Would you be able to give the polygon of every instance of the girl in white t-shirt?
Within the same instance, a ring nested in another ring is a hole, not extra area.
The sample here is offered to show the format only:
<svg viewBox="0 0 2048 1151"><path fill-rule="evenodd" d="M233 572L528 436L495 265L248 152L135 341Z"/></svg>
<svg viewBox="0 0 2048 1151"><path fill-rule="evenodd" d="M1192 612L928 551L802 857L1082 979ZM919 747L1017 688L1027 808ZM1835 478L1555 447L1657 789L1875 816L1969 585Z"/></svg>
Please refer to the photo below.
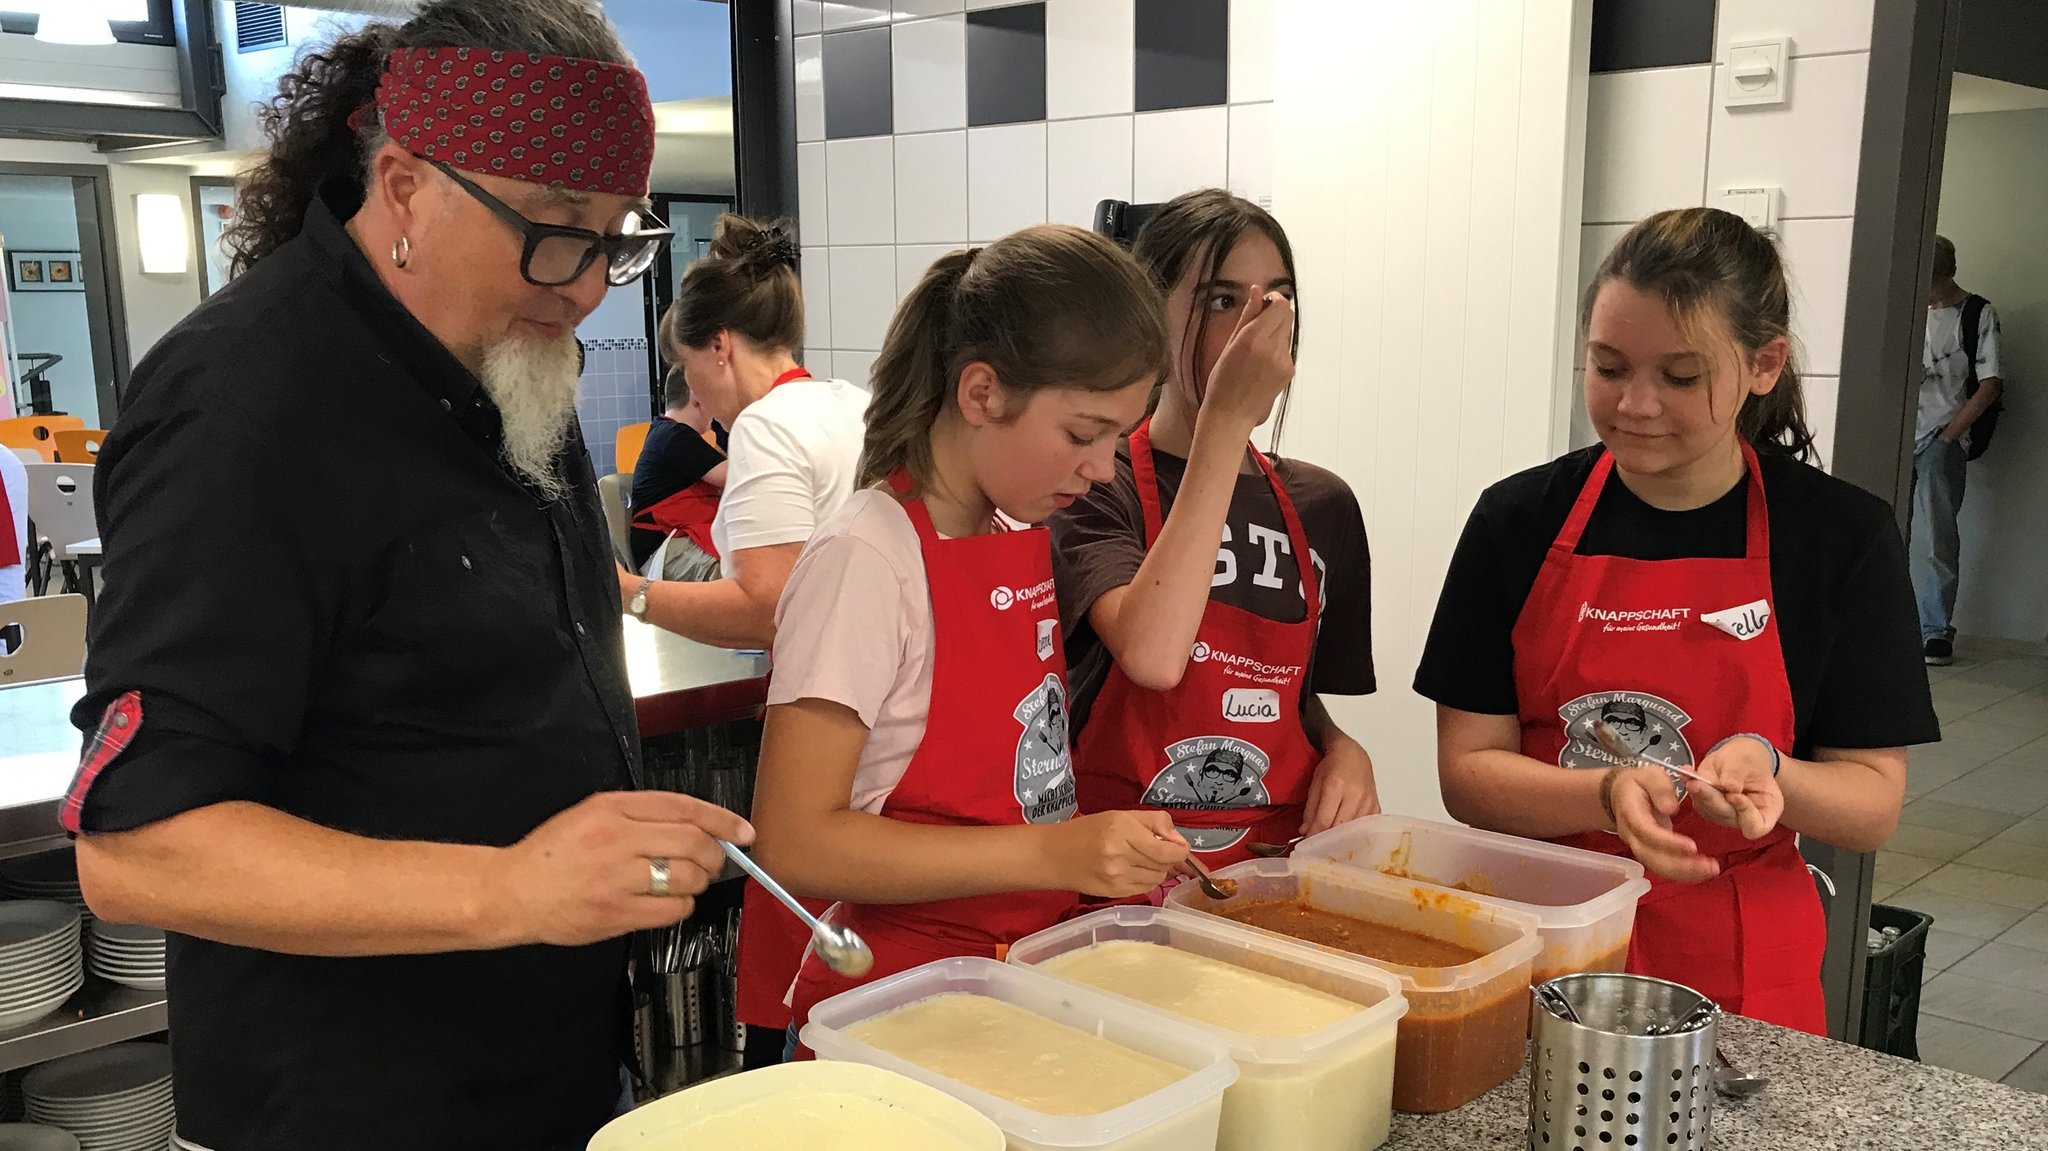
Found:
<svg viewBox="0 0 2048 1151"><path fill-rule="evenodd" d="M837 902L834 919L859 931L876 954L871 980L944 956L992 955L1071 912L1080 893L1120 899L1153 889L1188 851L1165 812L1078 815L1068 740L1063 648L1053 590L1049 535L1041 528L1004 531L997 515L1034 525L1111 475L1118 435L1137 421L1167 359L1160 295L1132 259L1102 236L1051 224L940 258L897 311L878 361L857 493L810 543L781 601L754 811L757 857L798 894ZM791 993L797 1027L814 1004L855 984L807 956Z"/></svg>

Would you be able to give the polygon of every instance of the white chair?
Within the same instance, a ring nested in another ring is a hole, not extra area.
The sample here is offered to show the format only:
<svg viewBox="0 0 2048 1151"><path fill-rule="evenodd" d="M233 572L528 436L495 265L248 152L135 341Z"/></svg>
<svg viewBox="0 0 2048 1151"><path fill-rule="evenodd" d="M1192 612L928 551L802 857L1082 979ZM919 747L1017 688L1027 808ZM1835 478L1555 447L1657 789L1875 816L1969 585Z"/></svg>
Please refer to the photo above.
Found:
<svg viewBox="0 0 2048 1151"><path fill-rule="evenodd" d="M87 604L83 595L62 595L30 598L0 605L0 687L78 676L82 672L86 651Z"/></svg>
<svg viewBox="0 0 2048 1151"><path fill-rule="evenodd" d="M48 591L50 564L61 564L66 576L66 591L77 591L77 577L70 545L100 536L95 517L93 490L93 464L37 463L25 465L29 480L28 505L31 546L29 578L40 593Z"/></svg>
<svg viewBox="0 0 2048 1151"><path fill-rule="evenodd" d="M631 514L628 504L632 481L632 472L619 472L598 479L598 490L617 561L631 568Z"/></svg>
<svg viewBox="0 0 2048 1151"><path fill-rule="evenodd" d="M22 462L26 464L40 463L45 462L43 455L34 449L22 448L10 448L6 449Z"/></svg>

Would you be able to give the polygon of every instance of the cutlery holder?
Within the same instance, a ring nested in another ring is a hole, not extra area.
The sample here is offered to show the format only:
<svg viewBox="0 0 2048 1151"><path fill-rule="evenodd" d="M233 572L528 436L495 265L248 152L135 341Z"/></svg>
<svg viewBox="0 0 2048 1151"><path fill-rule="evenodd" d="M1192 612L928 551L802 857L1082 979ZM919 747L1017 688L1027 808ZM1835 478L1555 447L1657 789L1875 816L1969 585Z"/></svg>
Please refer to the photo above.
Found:
<svg viewBox="0 0 2048 1151"><path fill-rule="evenodd" d="M1581 1022L1569 1021L1540 990L1533 994L1529 1074L1529 1147L1534 1151L1705 1151L1710 1139L1718 1010L1706 1012L1697 1026L1669 1035L1646 1035L1652 1026L1676 1024L1703 998L1682 985L1641 976L1611 973L1564 976L1540 986L1553 989L1570 1003Z"/></svg>

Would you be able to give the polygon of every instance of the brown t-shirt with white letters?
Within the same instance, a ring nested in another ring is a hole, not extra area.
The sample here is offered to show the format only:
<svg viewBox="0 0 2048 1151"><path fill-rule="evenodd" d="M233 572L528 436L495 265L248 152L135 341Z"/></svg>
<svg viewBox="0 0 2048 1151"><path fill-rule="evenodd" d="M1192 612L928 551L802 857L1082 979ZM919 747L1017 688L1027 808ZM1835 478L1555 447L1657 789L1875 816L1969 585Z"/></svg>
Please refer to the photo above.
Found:
<svg viewBox="0 0 2048 1151"><path fill-rule="evenodd" d="M1143 517L1126 443L1118 448L1115 477L1050 519L1057 590L1067 651L1074 730L1084 726L1113 661L1109 652L1088 622L1088 612L1104 593L1132 582L1145 556ZM1370 622L1370 556L1359 504L1347 484L1329 470L1297 460L1273 458L1274 467L1297 511L1317 562L1327 607L1311 663L1311 687L1317 694L1364 695L1375 691ZM1299 622L1305 615L1297 564L1275 496L1262 473L1240 474L1226 519L1211 591L1211 600L1283 622ZM1187 465L1183 459L1154 449L1163 515L1169 513Z"/></svg>

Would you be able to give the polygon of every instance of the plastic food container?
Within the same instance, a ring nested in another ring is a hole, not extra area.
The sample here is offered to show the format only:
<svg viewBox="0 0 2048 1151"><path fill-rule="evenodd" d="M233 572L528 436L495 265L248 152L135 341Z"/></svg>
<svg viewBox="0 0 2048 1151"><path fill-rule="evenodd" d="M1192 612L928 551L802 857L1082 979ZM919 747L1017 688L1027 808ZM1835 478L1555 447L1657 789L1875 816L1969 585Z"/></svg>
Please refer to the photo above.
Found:
<svg viewBox="0 0 2048 1151"><path fill-rule="evenodd" d="M1281 979L1359 1004L1359 1013L1333 1025L1295 1036L1251 1035L1181 1015L1172 1016L1222 1038L1239 1068L1239 1080L1224 1094L1218 1151L1370 1151L1388 1138L1398 1020L1408 1011L1398 977L1360 961L1203 915L1139 905L1101 910L1028 937L1009 948L1009 963L1034 967L1102 944L1125 943L1173 949Z"/></svg>
<svg viewBox="0 0 2048 1151"><path fill-rule="evenodd" d="M1399 1023L1393 1101L1396 1110L1429 1114L1454 1109L1508 1080L1522 1063L1529 1019L1529 981L1532 961L1542 947L1534 917L1452 892L1425 892L1415 886L1327 863L1284 858L1248 861L1215 871L1215 878L1235 881L1238 895L1221 903L1208 898L1194 882L1178 885L1166 896L1167 907L1208 912L1259 902L1300 900L1315 908L1439 939L1480 952L1480 958L1455 967L1414 967L1349 956L1400 977L1409 1010Z"/></svg>
<svg viewBox="0 0 2048 1151"><path fill-rule="evenodd" d="M835 1151L1003 1151L1005 1137L992 1121L964 1103L932 1087L887 1070L850 1063L807 1062L777 1066L722 1078L646 1104L604 1126L588 1145L588 1151L671 1151L682 1148L715 1148L719 1151L787 1151L791 1148L831 1148Z"/></svg>
<svg viewBox="0 0 2048 1151"><path fill-rule="evenodd" d="M1638 901L1650 887L1641 864L1629 859L1451 824L1378 814L1344 824L1302 842L1292 854L1298 860L1320 860L1374 871L1434 892L1456 891L1477 900L1536 916L1544 943L1533 967L1532 982L1539 984L1562 975L1624 969Z"/></svg>
<svg viewBox="0 0 2048 1151"><path fill-rule="evenodd" d="M1223 1095L1239 1075L1224 1042L1216 1037L1113 996L1045 976L1029 969L974 956L933 962L828 999L813 1008L800 1040L822 1059L861 1063L899 1073L941 1090L992 1119L1005 1135L1010 1151L1048 1151L1055 1148L1105 1149L1109 1151L1215 1151ZM1186 1077L1160 1090L1112 1110L1089 1116L1056 1116L1026 1108L866 1044L846 1034L848 1028L901 1007L947 993L989 997L1185 1069Z"/></svg>

